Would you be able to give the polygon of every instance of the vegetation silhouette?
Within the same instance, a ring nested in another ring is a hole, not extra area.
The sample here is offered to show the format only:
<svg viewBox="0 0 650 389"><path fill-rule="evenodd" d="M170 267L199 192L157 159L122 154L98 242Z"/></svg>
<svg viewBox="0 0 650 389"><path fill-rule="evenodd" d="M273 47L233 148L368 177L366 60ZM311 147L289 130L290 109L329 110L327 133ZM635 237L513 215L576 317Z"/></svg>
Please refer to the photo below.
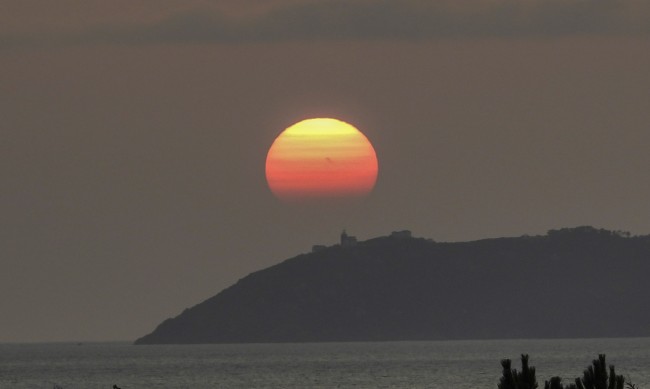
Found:
<svg viewBox="0 0 650 389"><path fill-rule="evenodd" d="M593 360L591 365L584 370L582 377L576 378L574 383L563 385L561 377L555 376L545 382L544 389L624 389L625 383L625 378L621 375L616 375L614 365L607 367L605 354L600 354L598 358ZM522 368L520 372L511 368L511 359L505 359L500 362L503 368L501 377L498 385L498 389L537 389L538 385L535 374L535 368L529 365L529 358L527 354L521 354L521 361ZM627 389L639 389L633 384L628 382Z"/></svg>
<svg viewBox="0 0 650 389"><path fill-rule="evenodd" d="M536 389L538 386L536 379L535 368L530 366L529 365L529 356L525 354L521 354L521 361L522 367L521 372L511 368L511 359L502 359L501 364L503 368L502 376L498 385L498 389Z"/></svg>

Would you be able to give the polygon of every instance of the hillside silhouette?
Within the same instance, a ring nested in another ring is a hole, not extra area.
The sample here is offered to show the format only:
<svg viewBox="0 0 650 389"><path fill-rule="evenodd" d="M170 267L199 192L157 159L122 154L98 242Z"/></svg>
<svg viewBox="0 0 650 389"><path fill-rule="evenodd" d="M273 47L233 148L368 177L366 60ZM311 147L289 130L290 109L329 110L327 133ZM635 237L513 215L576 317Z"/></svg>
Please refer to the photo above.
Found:
<svg viewBox="0 0 650 389"><path fill-rule="evenodd" d="M218 294L162 323L151 333L137 340L136 344L187 343L286 342L419 340L511 338L618 337L650 336L650 282L650 236L637 236L588 227L550 230L547 235L489 239L469 242L441 243L425 239L398 236L376 238L343 246L319 247L314 252L300 255L249 275Z"/></svg>

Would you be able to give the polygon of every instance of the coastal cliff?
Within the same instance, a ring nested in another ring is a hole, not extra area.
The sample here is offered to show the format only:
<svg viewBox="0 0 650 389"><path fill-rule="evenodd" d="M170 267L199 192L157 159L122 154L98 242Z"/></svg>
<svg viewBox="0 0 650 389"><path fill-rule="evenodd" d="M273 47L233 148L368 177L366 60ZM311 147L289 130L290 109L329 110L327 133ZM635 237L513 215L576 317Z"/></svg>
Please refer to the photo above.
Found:
<svg viewBox="0 0 650 389"><path fill-rule="evenodd" d="M251 274L214 296L161 323L153 332L136 340L136 344L284 342L420 340L512 338L613 337L650 336L650 236L631 237L627 234L588 227L550 230L547 235L489 239L469 242L441 243L426 239L396 236L371 239L344 246L319 247L311 253L300 255Z"/></svg>

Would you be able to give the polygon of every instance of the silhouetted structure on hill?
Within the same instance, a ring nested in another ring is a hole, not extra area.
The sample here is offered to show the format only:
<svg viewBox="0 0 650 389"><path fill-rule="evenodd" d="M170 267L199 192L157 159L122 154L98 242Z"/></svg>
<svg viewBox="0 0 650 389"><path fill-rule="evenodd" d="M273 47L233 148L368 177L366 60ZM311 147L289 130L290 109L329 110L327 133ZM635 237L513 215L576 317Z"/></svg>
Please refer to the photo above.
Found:
<svg viewBox="0 0 650 389"><path fill-rule="evenodd" d="M357 237L348 235L344 229L340 237L340 245L343 247L347 247L354 246L358 243L356 238Z"/></svg>
<svg viewBox="0 0 650 389"><path fill-rule="evenodd" d="M410 230L402 230L400 231L393 231L390 235L390 237L394 238L405 239L412 238L412 234Z"/></svg>

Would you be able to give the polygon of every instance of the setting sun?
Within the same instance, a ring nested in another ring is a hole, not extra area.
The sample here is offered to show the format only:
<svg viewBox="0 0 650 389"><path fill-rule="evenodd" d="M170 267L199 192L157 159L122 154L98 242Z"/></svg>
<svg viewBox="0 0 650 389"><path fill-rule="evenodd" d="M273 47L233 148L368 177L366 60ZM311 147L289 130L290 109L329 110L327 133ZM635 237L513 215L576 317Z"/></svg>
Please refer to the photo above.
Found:
<svg viewBox="0 0 650 389"><path fill-rule="evenodd" d="M301 121L287 128L276 138L269 150L266 161L266 177L271 191L281 200L304 200L322 198L363 197L371 192L377 179L378 163L374 148L365 136L353 126L340 120L328 118L316 118Z"/></svg>

